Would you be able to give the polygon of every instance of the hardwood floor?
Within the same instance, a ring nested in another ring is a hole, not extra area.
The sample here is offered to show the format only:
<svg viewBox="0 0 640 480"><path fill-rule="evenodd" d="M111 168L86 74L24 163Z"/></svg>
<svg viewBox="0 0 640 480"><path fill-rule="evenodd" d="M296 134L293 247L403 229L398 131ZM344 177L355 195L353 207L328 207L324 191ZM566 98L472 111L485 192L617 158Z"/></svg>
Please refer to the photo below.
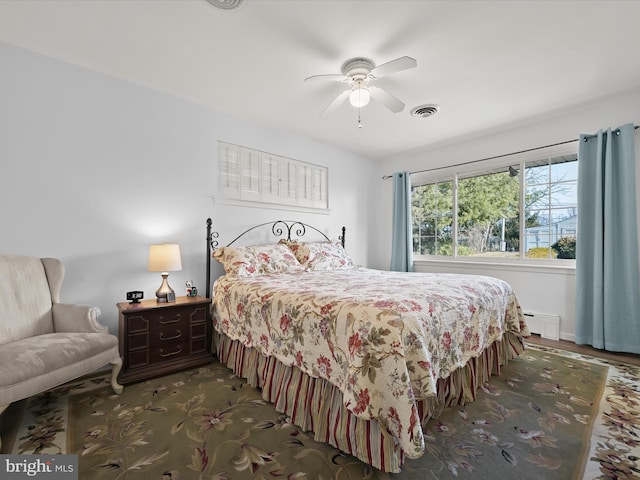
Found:
<svg viewBox="0 0 640 480"><path fill-rule="evenodd" d="M640 355L636 354L611 352L606 351L593 348L594 347L583 345L577 345L573 342L564 340L560 340L556 341L543 338L538 335L533 335L525 340L528 342L534 344L556 348L574 352L628 363L636 365L640 365Z"/></svg>

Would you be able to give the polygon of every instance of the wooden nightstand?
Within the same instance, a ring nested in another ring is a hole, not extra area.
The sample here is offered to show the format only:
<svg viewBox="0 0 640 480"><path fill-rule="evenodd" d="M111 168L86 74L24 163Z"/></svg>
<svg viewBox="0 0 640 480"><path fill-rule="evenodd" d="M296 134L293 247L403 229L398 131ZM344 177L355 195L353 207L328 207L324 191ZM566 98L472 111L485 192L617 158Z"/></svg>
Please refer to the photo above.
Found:
<svg viewBox="0 0 640 480"><path fill-rule="evenodd" d="M159 376L179 370L209 363L214 359L211 349L211 325L209 311L211 300L204 297L189 297L183 296L170 303L159 303L155 300L144 300L137 304L122 302L117 304L119 315L119 343L120 353L123 359L123 366L119 379L120 383L126 384Z"/></svg>

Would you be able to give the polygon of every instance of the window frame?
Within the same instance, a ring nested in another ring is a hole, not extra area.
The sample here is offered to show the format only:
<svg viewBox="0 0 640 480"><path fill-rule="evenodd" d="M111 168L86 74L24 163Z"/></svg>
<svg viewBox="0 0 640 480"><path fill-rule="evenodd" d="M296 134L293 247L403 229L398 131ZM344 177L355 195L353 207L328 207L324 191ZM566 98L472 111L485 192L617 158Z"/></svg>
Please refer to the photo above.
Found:
<svg viewBox="0 0 640 480"><path fill-rule="evenodd" d="M423 255L413 252L414 263L418 264L425 263L464 263L477 264L551 268L575 270L576 259L526 258L523 243L526 222L525 207L525 175L520 173L524 171L526 163L547 159L578 154L578 140L568 143L551 147L546 147L530 151L508 155L502 155L495 159L455 165L450 167L446 166L429 171L421 172L411 175L411 187L440 182L453 181L453 255ZM521 242L518 257L490 257L458 256L458 179L467 178L509 167L518 168L519 194L519 209L520 213L519 236ZM482 163L482 168L478 168L478 163Z"/></svg>

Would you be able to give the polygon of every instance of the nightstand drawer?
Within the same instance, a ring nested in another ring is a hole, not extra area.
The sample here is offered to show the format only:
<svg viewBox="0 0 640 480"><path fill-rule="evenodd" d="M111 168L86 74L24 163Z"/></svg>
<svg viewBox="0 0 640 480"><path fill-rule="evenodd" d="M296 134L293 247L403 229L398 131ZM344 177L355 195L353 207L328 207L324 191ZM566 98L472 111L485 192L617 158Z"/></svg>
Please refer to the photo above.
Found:
<svg viewBox="0 0 640 480"><path fill-rule="evenodd" d="M157 347L150 348L150 361L152 364L169 361L176 360L186 356L190 355L189 341L174 344Z"/></svg>
<svg viewBox="0 0 640 480"><path fill-rule="evenodd" d="M154 364L171 361L195 354L207 354L207 341L204 336L203 338L157 346L149 348L131 349L128 354L127 362L130 369L148 367Z"/></svg>
<svg viewBox="0 0 640 480"><path fill-rule="evenodd" d="M147 312L144 315L145 319L148 319L150 327L153 330L164 328L170 326L183 326L188 325L190 315L193 309L177 308L170 310L159 310Z"/></svg>
<svg viewBox="0 0 640 480"><path fill-rule="evenodd" d="M182 342L190 338L190 326L185 321L186 325L173 325L155 329L150 333L150 343L152 347L166 347L173 344Z"/></svg>
<svg viewBox="0 0 640 480"><path fill-rule="evenodd" d="M146 320L151 330L156 330L171 327L183 328L191 324L198 323L205 323L207 320L207 307L203 307L181 308L177 308L173 311L154 311L146 313L142 316L144 320L139 323L143 324Z"/></svg>

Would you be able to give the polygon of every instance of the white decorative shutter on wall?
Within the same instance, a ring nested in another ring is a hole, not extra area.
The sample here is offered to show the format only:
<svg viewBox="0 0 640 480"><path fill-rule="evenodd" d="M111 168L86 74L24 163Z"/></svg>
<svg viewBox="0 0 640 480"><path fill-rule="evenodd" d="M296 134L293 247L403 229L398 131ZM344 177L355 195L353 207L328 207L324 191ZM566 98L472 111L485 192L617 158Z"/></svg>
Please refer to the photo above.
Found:
<svg viewBox="0 0 640 480"><path fill-rule="evenodd" d="M241 167L241 173L240 177L241 181L240 194L241 199L249 201L261 201L260 174L260 166L261 160L259 152L241 147L241 159L240 163Z"/></svg>
<svg viewBox="0 0 640 480"><path fill-rule="evenodd" d="M220 143L219 146L219 195L227 198L231 198L235 199L240 198L240 148L235 145Z"/></svg>
<svg viewBox="0 0 640 480"><path fill-rule="evenodd" d="M328 209L328 169L325 167L314 166L313 173L313 207L315 208Z"/></svg>
<svg viewBox="0 0 640 480"><path fill-rule="evenodd" d="M275 208L279 206L296 207L303 210L328 211L328 168L223 142L219 142L219 176L218 197L222 199L233 200L235 204L239 202L270 204Z"/></svg>
<svg viewBox="0 0 640 480"><path fill-rule="evenodd" d="M310 164L305 164L299 163L297 166L297 191L298 205L309 207L313 207L313 173L314 166Z"/></svg>
<svg viewBox="0 0 640 480"><path fill-rule="evenodd" d="M261 175L262 197L262 202L279 203L279 164L280 160L277 156L265 153L262 153L261 158Z"/></svg>
<svg viewBox="0 0 640 480"><path fill-rule="evenodd" d="M280 174L280 204L297 205L297 183L296 162L292 160L281 157L279 170Z"/></svg>

